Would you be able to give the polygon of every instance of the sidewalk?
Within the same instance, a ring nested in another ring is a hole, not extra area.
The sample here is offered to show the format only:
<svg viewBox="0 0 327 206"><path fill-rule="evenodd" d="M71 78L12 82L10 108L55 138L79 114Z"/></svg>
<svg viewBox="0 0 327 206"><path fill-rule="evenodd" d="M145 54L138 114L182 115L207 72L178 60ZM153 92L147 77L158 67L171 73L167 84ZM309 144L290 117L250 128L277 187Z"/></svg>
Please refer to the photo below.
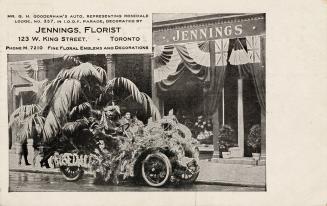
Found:
<svg viewBox="0 0 327 206"><path fill-rule="evenodd" d="M213 162L206 160L200 160L200 173L196 183L211 184L231 185L240 186L266 187L266 175L265 166L260 166L240 164L230 164Z"/></svg>
<svg viewBox="0 0 327 206"><path fill-rule="evenodd" d="M239 164L228 164L213 162L206 160L200 160L200 173L197 179L196 184L209 184L230 185L241 186L262 187L266 187L265 176L265 166L259 166ZM46 173L53 174L60 173L59 169L34 167L31 165L26 167L23 162L20 167L17 163L17 155L12 153L10 156L9 171Z"/></svg>

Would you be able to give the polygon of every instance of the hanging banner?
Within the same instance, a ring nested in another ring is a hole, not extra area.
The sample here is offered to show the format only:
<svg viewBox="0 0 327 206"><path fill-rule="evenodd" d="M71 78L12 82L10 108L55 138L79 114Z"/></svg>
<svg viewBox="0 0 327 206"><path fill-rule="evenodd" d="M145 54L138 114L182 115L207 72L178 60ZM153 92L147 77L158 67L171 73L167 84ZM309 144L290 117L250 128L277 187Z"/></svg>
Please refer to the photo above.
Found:
<svg viewBox="0 0 327 206"><path fill-rule="evenodd" d="M247 52L249 57L251 61L251 63L260 63L261 58L260 51L260 37L258 36L249 36L247 37L246 38L247 49L249 51Z"/></svg>
<svg viewBox="0 0 327 206"><path fill-rule="evenodd" d="M226 66L227 64L228 51L229 45L229 39L219 39L215 40L215 48L216 62L216 66Z"/></svg>

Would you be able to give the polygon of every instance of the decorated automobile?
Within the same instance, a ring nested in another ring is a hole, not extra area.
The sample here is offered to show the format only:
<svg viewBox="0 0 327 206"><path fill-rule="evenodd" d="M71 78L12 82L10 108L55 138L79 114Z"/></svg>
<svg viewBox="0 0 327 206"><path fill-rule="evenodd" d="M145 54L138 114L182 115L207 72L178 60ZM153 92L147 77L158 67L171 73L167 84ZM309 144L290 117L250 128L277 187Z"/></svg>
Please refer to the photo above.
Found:
<svg viewBox="0 0 327 206"><path fill-rule="evenodd" d="M54 166L60 168L63 175L68 181L75 181L81 178L85 171L93 173L95 178L95 183L109 183L116 184L133 179L134 181L146 183L148 186L159 187L169 183L193 183L196 179L199 173L197 141L191 137L188 128L178 122L174 116L167 116L156 122L150 122L147 126L138 128L137 132L132 132L133 123L129 123L121 124L121 131L109 135L102 131L103 127L100 123L93 121L88 129L90 121L85 119L80 121L66 124L63 129L63 132L71 144L71 148L66 147L66 151L56 152L50 160ZM85 140L89 143L86 148L84 144ZM73 132L70 128L74 128Z"/></svg>
<svg viewBox="0 0 327 206"><path fill-rule="evenodd" d="M39 137L44 147L41 166L49 167L48 162L60 169L65 178L69 181L75 181L81 178L86 171L94 174L95 182L116 184L131 179L144 182L151 186L158 187L170 182L190 183L195 181L199 173L197 142L191 137L191 133L187 127L179 123L175 117L171 116L162 118L158 110L148 95L140 91L132 81L122 77L114 78L108 81L106 71L102 68L89 62L82 62L77 58L70 56L65 56L62 68L54 79L40 82L34 81L33 83L38 99L34 104L21 106L12 113L10 119L10 127L15 130L18 141L24 142L29 138ZM146 117L151 119L145 127L137 118L130 120L122 118L119 105L126 99L130 99L141 106ZM26 78L25 74L20 74L22 78Z"/></svg>

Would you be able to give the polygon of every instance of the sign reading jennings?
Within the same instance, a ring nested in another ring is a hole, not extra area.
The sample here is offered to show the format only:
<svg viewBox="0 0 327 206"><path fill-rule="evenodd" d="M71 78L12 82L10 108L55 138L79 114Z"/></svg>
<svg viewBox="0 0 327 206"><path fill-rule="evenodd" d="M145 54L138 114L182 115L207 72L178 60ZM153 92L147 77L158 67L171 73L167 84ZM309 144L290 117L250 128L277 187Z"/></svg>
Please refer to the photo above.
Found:
<svg viewBox="0 0 327 206"><path fill-rule="evenodd" d="M128 13L110 14L38 14L23 13L19 14L7 14L6 22L6 37L4 50L8 53L77 53L151 53L152 49L152 18L150 14L144 13L126 14Z"/></svg>
<svg viewBox="0 0 327 206"><path fill-rule="evenodd" d="M185 24L181 26L176 25L176 26L169 25L163 26L160 28L154 28L153 35L153 40L154 45L165 45L183 43L190 42L203 41L215 39L234 38L238 38L247 36L258 35L263 34L265 30L265 23L264 19L255 19L257 20L238 21L222 23L216 22L203 24L195 24L189 25Z"/></svg>

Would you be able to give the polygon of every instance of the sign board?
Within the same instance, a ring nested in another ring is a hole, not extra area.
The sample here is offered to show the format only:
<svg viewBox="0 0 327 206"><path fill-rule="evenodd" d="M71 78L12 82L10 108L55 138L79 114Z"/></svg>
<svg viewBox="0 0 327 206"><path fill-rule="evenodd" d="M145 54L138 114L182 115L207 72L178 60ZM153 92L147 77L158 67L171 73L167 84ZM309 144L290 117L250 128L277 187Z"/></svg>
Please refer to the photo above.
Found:
<svg viewBox="0 0 327 206"><path fill-rule="evenodd" d="M183 25L181 26L169 27L156 30L153 31L153 41L154 45L164 45L184 43L191 42L211 40L228 38L230 39L263 34L265 33L265 18L258 18L251 20L245 20L225 21L224 23L218 22L210 22L203 24L194 24L187 26Z"/></svg>

